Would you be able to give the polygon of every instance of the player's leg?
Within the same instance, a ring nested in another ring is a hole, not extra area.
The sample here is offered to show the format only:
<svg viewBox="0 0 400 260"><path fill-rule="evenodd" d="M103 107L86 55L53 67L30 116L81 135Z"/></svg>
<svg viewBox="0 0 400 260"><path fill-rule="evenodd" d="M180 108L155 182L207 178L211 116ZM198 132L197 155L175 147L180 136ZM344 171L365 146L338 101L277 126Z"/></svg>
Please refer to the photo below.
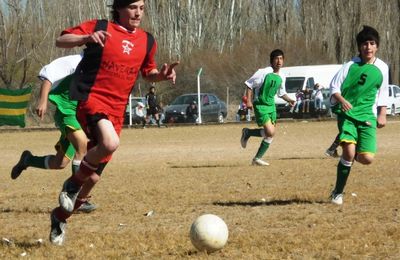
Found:
<svg viewBox="0 0 400 260"><path fill-rule="evenodd" d="M339 156L337 152L337 148L338 148L340 144L339 133L335 138L335 139L328 149L325 151L325 155L333 157L335 157L335 158Z"/></svg>
<svg viewBox="0 0 400 260"><path fill-rule="evenodd" d="M263 137L264 137L254 158L252 163L255 165L265 166L269 165L268 163L262 160L263 155L264 156L273 140L273 136L275 135L275 124L270 120L264 124L263 128L264 134L263 132Z"/></svg>
<svg viewBox="0 0 400 260"><path fill-rule="evenodd" d="M359 127L359 139L357 145L357 152L356 161L365 165L368 165L372 163L374 159L377 148L376 135L376 122L374 121L367 125L363 124L362 123Z"/></svg>
<svg viewBox="0 0 400 260"><path fill-rule="evenodd" d="M107 117L103 115L98 119L97 115L90 119L94 121L89 124L94 125L91 131L95 137L96 145L88 151L80 166L79 171L75 174L64 183L62 192L60 194L59 201L64 210L68 212L73 212L75 201L82 186L97 169L98 169L100 162L106 158L110 157L119 145L119 136L115 129L113 124Z"/></svg>
<svg viewBox="0 0 400 260"><path fill-rule="evenodd" d="M351 169L356 153L356 143L358 139L358 134L357 127L354 121L352 120L341 117L342 118L338 118L338 123L340 135L339 138L341 140L342 150L342 155L337 166L337 177L335 187L331 194L331 199L332 203L339 205L343 204L343 192L349 176Z"/></svg>

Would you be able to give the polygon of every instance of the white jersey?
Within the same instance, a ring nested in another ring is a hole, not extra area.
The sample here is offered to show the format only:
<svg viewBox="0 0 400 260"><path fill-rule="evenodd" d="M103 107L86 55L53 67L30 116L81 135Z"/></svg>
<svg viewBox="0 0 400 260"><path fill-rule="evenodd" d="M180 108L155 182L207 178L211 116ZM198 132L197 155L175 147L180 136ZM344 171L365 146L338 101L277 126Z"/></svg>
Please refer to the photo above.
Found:
<svg viewBox="0 0 400 260"><path fill-rule="evenodd" d="M271 67L267 67L257 70L248 80L244 81L246 86L254 91L254 99L258 98L259 91L262 86L264 82L264 80L267 74L273 73L273 68ZM285 77L282 73L278 73L278 74L282 79L282 83L277 93L278 96L281 97L287 94L285 88Z"/></svg>
<svg viewBox="0 0 400 260"><path fill-rule="evenodd" d="M381 86L378 91L376 100L375 105L373 109L374 114L376 115L376 107L382 106L386 107L388 103L389 91L388 84L389 86L389 69L387 64L378 58L377 57L373 64L380 70L383 76L383 80ZM341 86L347 76L349 69L351 65L357 62L361 62L361 57L355 57L349 62L343 65L343 66L334 77L331 82L330 85L331 104L334 105L338 102L332 95L336 93L341 93Z"/></svg>
<svg viewBox="0 0 400 260"><path fill-rule="evenodd" d="M52 83L52 89L56 88L61 81L66 77L74 73L77 66L82 59L82 55L68 55L70 56L65 56L57 59L46 65L40 70L38 77L42 80L46 79Z"/></svg>

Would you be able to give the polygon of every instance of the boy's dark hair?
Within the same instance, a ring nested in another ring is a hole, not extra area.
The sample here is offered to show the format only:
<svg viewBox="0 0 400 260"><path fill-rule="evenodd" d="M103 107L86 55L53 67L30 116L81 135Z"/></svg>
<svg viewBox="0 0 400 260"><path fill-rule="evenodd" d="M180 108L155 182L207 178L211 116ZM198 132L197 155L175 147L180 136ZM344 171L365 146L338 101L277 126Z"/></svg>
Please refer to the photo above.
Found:
<svg viewBox="0 0 400 260"><path fill-rule="evenodd" d="M278 56L280 56L284 57L284 55L283 51L279 49L277 49L273 50L270 54L270 63L272 63L273 59Z"/></svg>
<svg viewBox="0 0 400 260"><path fill-rule="evenodd" d="M365 25L364 25L362 30L358 33L356 37L357 45L359 48L361 45L361 44L367 41L375 41L375 42L379 48L380 38L378 31L372 27Z"/></svg>
<svg viewBox="0 0 400 260"><path fill-rule="evenodd" d="M140 1L138 0L114 0L112 6L111 4L112 11L111 9L112 20L114 21L118 21L119 19L119 14L116 10L116 9L123 8L135 2Z"/></svg>

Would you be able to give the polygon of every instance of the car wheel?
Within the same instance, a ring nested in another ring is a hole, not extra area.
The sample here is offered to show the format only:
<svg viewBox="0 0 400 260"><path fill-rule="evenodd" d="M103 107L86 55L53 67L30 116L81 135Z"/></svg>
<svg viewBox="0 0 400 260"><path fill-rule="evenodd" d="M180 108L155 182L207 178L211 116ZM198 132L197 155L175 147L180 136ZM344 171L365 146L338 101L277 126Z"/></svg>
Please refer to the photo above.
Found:
<svg viewBox="0 0 400 260"><path fill-rule="evenodd" d="M389 113L393 116L397 115L396 114L395 106L396 105L392 104L391 109L391 113Z"/></svg>
<svg viewBox="0 0 400 260"><path fill-rule="evenodd" d="M223 113L219 113L218 118L218 123L222 123L220 124L224 123L224 117Z"/></svg>

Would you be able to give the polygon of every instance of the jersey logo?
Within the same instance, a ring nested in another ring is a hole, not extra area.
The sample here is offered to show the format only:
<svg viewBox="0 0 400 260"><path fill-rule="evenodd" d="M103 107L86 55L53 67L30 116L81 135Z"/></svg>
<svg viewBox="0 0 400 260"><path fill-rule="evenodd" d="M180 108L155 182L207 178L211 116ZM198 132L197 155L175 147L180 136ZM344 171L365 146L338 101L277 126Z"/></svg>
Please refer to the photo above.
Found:
<svg viewBox="0 0 400 260"><path fill-rule="evenodd" d="M122 43L123 53L126 54L130 55L130 51L131 53L133 46L134 48L134 44L127 40L123 40Z"/></svg>

